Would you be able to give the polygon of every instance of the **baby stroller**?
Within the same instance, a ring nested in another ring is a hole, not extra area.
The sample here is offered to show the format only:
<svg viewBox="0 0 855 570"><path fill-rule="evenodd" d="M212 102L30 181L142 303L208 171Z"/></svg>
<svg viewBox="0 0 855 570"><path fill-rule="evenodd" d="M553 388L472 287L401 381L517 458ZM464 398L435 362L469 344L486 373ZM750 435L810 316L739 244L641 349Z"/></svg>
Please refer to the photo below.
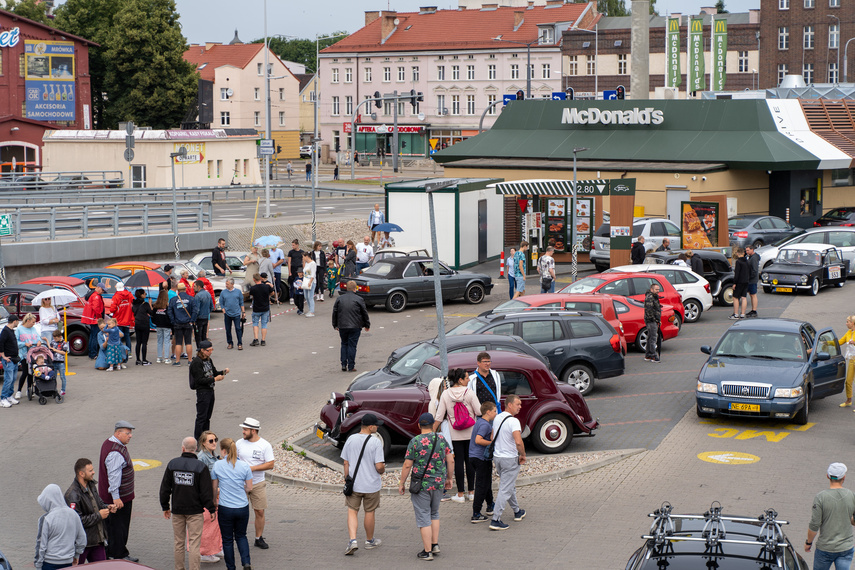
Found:
<svg viewBox="0 0 855 570"><path fill-rule="evenodd" d="M53 369L53 353L47 346L33 346L27 353L27 365L33 377L33 385L28 387L27 392L28 400L32 400L33 396L37 396L40 404L45 406L48 397L54 398L57 403L62 403L63 397L57 389L56 373ZM44 365L40 367L35 363L39 356L44 356Z"/></svg>

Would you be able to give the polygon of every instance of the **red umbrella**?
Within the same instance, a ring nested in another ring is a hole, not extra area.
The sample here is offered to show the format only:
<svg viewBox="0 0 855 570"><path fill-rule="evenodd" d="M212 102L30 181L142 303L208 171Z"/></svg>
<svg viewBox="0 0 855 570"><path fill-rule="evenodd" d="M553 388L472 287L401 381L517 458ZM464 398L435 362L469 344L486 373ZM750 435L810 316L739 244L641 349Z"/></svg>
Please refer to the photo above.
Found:
<svg viewBox="0 0 855 570"><path fill-rule="evenodd" d="M157 270L141 270L136 272L124 281L125 286L133 288L152 287L167 280L168 276L163 271Z"/></svg>

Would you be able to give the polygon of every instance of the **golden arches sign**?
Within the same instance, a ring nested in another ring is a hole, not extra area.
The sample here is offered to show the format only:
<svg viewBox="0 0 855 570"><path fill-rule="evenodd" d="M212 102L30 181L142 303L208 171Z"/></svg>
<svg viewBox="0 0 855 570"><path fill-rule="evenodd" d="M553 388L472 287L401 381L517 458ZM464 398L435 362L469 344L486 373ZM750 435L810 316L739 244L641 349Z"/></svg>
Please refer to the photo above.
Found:
<svg viewBox="0 0 855 570"><path fill-rule="evenodd" d="M669 24L669 32L679 32L680 24L680 20L676 18L671 18L668 20Z"/></svg>
<svg viewBox="0 0 855 570"><path fill-rule="evenodd" d="M726 20L716 20L715 23L715 32L718 33L726 33Z"/></svg>
<svg viewBox="0 0 855 570"><path fill-rule="evenodd" d="M690 20L691 24L691 33L703 33L703 20L699 18L694 18Z"/></svg>

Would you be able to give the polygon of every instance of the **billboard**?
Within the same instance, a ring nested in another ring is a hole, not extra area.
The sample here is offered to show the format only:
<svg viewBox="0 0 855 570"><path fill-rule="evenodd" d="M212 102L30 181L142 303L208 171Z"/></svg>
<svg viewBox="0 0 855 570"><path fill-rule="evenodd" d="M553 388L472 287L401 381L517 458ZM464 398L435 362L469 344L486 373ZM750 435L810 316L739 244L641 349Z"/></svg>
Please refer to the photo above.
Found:
<svg viewBox="0 0 855 570"><path fill-rule="evenodd" d="M40 121L75 121L76 74L73 42L57 41L25 40L25 68L26 114L27 118Z"/></svg>
<svg viewBox="0 0 855 570"><path fill-rule="evenodd" d="M718 208L718 203L710 202L681 201L682 223L682 249L700 249L718 246L717 240Z"/></svg>

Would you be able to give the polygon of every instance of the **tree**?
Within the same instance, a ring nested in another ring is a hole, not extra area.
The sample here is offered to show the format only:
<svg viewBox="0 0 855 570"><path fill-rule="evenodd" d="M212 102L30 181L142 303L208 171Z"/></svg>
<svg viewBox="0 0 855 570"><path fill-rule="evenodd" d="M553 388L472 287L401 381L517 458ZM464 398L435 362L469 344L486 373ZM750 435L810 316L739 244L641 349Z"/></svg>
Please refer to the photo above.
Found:
<svg viewBox="0 0 855 570"><path fill-rule="evenodd" d="M717 0L715 7L718 14L730 13L725 8L725 4L724 0Z"/></svg>
<svg viewBox="0 0 855 570"><path fill-rule="evenodd" d="M278 37L270 38L270 48L278 57L284 60L302 64L306 66L307 72L312 73L317 69L316 58L316 45L314 39L285 39ZM318 49L321 50L334 44L347 37L346 32L339 31L326 35L331 36L339 36L334 38L323 39L318 42ZM263 38L252 41L252 43L263 43Z"/></svg>
<svg viewBox="0 0 855 570"><path fill-rule="evenodd" d="M48 15L48 5L44 2L37 0L6 0L5 5L5 9L18 15L47 25L51 25Z"/></svg>
<svg viewBox="0 0 855 570"><path fill-rule="evenodd" d="M630 12L627 8L624 0L600 0L597 4L598 11L604 15L610 17L629 16Z"/></svg>

